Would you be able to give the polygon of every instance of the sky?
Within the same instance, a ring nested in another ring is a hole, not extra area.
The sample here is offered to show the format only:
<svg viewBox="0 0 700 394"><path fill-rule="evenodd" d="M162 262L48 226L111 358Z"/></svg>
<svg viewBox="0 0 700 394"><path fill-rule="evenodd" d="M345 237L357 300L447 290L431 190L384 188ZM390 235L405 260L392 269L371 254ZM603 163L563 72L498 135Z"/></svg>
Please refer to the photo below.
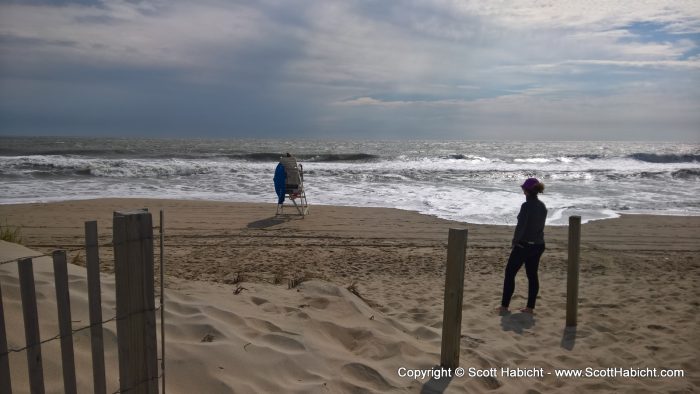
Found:
<svg viewBox="0 0 700 394"><path fill-rule="evenodd" d="M263 138L602 140L666 140L700 142L700 1L530 0L470 1L444 0L397 1L381 0L142 0L34 0L14 1L0 0L0 135L36 135Z"/></svg>

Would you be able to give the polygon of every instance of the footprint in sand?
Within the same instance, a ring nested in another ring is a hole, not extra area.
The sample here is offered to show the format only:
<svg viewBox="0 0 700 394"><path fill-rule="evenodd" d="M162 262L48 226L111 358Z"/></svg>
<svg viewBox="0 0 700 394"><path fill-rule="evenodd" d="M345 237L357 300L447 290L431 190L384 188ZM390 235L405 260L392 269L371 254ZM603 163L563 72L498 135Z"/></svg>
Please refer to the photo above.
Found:
<svg viewBox="0 0 700 394"><path fill-rule="evenodd" d="M253 296L252 298L251 296L251 303L252 301L255 305L259 305L258 306L269 302L268 300L261 298Z"/></svg>
<svg viewBox="0 0 700 394"><path fill-rule="evenodd" d="M259 345L265 345L271 348L281 352L288 353L301 353L306 351L304 344L297 340L286 336L275 334L267 334L259 337Z"/></svg>
<svg viewBox="0 0 700 394"><path fill-rule="evenodd" d="M345 376L367 385L376 390L385 391L394 388L382 375L373 368L364 364L358 363L350 363L344 365L341 369L341 373Z"/></svg>

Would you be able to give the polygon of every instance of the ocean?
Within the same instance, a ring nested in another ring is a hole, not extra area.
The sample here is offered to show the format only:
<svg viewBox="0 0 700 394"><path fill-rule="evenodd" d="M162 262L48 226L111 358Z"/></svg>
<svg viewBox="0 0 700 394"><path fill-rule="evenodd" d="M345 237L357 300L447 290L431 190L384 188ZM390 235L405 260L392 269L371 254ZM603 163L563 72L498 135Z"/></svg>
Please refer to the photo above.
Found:
<svg viewBox="0 0 700 394"><path fill-rule="evenodd" d="M547 186L540 199L548 206L548 225L565 225L570 215L581 215L584 222L616 217L621 214L700 215L700 144L651 142L375 141L150 139L65 138L49 137L0 137L0 204L9 204L114 197L134 197L276 203L272 178L280 155L290 151L304 167L305 187L313 215L313 204L395 208L414 211L447 219L480 224L513 224L524 197L519 186L527 177L537 177Z"/></svg>

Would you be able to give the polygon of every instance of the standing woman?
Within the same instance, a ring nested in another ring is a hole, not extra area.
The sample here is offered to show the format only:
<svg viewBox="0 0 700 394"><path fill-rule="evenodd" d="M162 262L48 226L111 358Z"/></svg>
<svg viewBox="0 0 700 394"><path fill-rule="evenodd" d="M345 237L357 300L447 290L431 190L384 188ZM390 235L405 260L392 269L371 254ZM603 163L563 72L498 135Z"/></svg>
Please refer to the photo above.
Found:
<svg viewBox="0 0 700 394"><path fill-rule="evenodd" d="M538 194L544 192L544 185L535 178L528 178L521 186L527 200L521 206L512 242L512 250L506 267L501 306L498 310L502 313L508 312L509 304L515 288L515 276L524 263L528 280L528 299L526 308L520 310L525 313L533 313L539 288L538 269L540 258L545 249L544 234L544 229L547 212L546 206L538 198Z"/></svg>

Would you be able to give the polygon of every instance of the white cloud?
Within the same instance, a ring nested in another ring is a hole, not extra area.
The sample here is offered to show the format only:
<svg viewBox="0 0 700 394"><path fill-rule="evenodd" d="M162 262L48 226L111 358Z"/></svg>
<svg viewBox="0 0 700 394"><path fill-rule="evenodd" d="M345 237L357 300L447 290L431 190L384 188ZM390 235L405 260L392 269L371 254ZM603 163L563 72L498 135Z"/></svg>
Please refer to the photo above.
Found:
<svg viewBox="0 0 700 394"><path fill-rule="evenodd" d="M692 60L688 61L665 60L655 61L632 61L610 60L581 60L577 61L569 61L562 64L606 66L631 67L669 68L674 69L696 69L700 70L700 62Z"/></svg>
<svg viewBox="0 0 700 394"><path fill-rule="evenodd" d="M97 64L151 66L197 66L206 64L209 53L202 53L205 48L232 49L255 42L269 25L264 14L254 8L234 5L222 7L200 3L175 3L165 6L150 2L133 3L120 0L112 0L102 3L102 7L72 4L59 7L40 5L4 4L0 6L1 34L20 40L32 40L45 43L30 48L38 59L54 56L69 59L78 56L79 60ZM72 42L72 46L54 46L57 41Z"/></svg>
<svg viewBox="0 0 700 394"><path fill-rule="evenodd" d="M700 32L700 5L696 0L652 1L602 0L571 1L563 0L536 1L532 0L508 0L496 2L478 1L440 0L435 3L447 6L464 15L481 15L502 24L518 29L579 29L593 31L607 30L613 27L620 27L641 21L672 25L675 32Z"/></svg>
<svg viewBox="0 0 700 394"><path fill-rule="evenodd" d="M395 106L404 104L407 102L397 101L389 102L380 100L370 97L360 97L358 98L334 103L335 105L348 106L383 106L381 105Z"/></svg>
<svg viewBox="0 0 700 394"><path fill-rule="evenodd" d="M691 71L700 70L700 62L697 56L683 61L675 60L654 60L650 61L638 60L603 60L599 59L569 60L557 63L537 64L498 67L502 71L521 72L544 73L549 74L566 72L579 73L583 71L581 67L610 67L622 69L632 69L639 68L682 71L684 70Z"/></svg>

